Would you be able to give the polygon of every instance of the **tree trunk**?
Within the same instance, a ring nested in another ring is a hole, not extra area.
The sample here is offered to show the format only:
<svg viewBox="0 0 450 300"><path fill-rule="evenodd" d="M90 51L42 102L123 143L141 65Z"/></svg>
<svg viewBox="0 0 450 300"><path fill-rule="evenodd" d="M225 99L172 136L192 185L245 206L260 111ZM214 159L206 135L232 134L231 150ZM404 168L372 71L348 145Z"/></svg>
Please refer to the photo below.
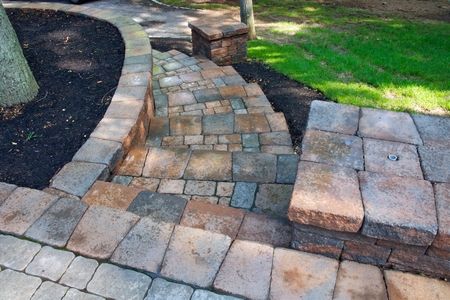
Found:
<svg viewBox="0 0 450 300"><path fill-rule="evenodd" d="M0 106L11 106L20 103L24 103L32 100L37 95L39 87L32 73L24 56L19 42L15 32L7 16L1 0L0 1Z"/></svg>
<svg viewBox="0 0 450 300"><path fill-rule="evenodd" d="M256 39L256 33L254 20L253 9L253 5L252 0L240 0L240 14L241 22L242 22L248 25L249 29L249 39L251 40Z"/></svg>

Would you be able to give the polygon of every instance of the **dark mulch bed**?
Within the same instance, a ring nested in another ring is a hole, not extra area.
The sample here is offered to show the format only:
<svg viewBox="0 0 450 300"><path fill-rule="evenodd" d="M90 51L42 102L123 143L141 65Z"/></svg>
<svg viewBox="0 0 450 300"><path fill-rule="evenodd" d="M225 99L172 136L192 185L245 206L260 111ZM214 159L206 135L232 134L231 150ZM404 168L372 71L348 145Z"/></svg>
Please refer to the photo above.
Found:
<svg viewBox="0 0 450 300"><path fill-rule="evenodd" d="M45 188L55 173L70 160L88 137L101 119L109 104L119 79L123 62L124 46L118 30L110 24L80 16L70 15L60 12L10 9L7 13L16 31L30 66L40 87L39 94L32 102L5 109L0 108L0 182L3 181L33 188Z"/></svg>
<svg viewBox="0 0 450 300"><path fill-rule="evenodd" d="M297 153L300 153L301 143L306 126L311 102L314 100L328 100L323 94L281 74L264 64L256 61L248 61L248 62L232 65L247 82L255 82L259 84L274 108L278 112L283 112L287 120L295 149ZM170 39L152 39L152 47L157 50L164 52L172 49L176 49L191 56L192 47L189 41Z"/></svg>

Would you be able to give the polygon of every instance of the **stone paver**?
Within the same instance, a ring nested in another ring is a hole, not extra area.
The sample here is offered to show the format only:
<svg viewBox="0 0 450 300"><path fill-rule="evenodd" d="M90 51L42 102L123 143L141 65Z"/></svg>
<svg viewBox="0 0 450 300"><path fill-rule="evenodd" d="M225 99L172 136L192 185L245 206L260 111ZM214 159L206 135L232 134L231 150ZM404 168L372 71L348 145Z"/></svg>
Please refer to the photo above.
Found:
<svg viewBox="0 0 450 300"><path fill-rule="evenodd" d="M98 266L98 262L92 259L88 259L81 256L77 256L72 262L66 271L61 278L60 283L65 285L79 289L85 289L88 283L91 279L94 273Z"/></svg>
<svg viewBox="0 0 450 300"><path fill-rule="evenodd" d="M95 273L93 278L87 286L87 291L93 293L109 298L129 300L134 299L143 299L152 280L149 276L134 271L121 268L110 264L105 263L100 265Z"/></svg>
<svg viewBox="0 0 450 300"><path fill-rule="evenodd" d="M73 161L81 161L108 165L112 170L122 157L123 155L123 150L121 144L118 142L99 139L93 138L89 138L77 152L73 157Z"/></svg>
<svg viewBox="0 0 450 300"><path fill-rule="evenodd" d="M0 206L6 199L17 187L16 185L0 182Z"/></svg>
<svg viewBox="0 0 450 300"><path fill-rule="evenodd" d="M438 232L436 237L433 242L433 246L450 252L450 184L436 184L434 188L435 192L435 197L437 213L438 227Z"/></svg>
<svg viewBox="0 0 450 300"><path fill-rule="evenodd" d="M362 141L359 137L353 136L314 130L307 130L302 143L302 152L301 159L304 160L357 169L358 170L363 170L364 166L362 143Z"/></svg>
<svg viewBox="0 0 450 300"><path fill-rule="evenodd" d="M332 102L315 100L311 104L307 128L312 129L327 131L351 135L355 134L358 128L359 116L359 108L354 106L338 104Z"/></svg>
<svg viewBox="0 0 450 300"><path fill-rule="evenodd" d="M257 183L237 182L235 185L234 191L230 202L231 206L241 208L245 208L250 209L253 205L255 195L257 187Z"/></svg>
<svg viewBox="0 0 450 300"><path fill-rule="evenodd" d="M69 288L52 282L50 281L45 281L47 282L43 282L39 288L35 293L31 299L32 300L47 300L62 299L66 293Z"/></svg>
<svg viewBox="0 0 450 300"><path fill-rule="evenodd" d="M269 124L264 114L251 114L247 115L243 114L235 115L235 132L246 133L255 133L270 132Z"/></svg>
<svg viewBox="0 0 450 300"><path fill-rule="evenodd" d="M255 198L255 210L270 214L273 214L285 217L286 216L292 194L293 189L293 185L271 184L261 184Z"/></svg>
<svg viewBox="0 0 450 300"><path fill-rule="evenodd" d="M446 147L450 147L450 118L446 117L433 116L427 115L412 115L412 117L423 141L424 145Z"/></svg>
<svg viewBox="0 0 450 300"><path fill-rule="evenodd" d="M225 181L231 180L231 176L232 158L231 153L227 152L219 151L193 151L184 175L184 179L206 180Z"/></svg>
<svg viewBox="0 0 450 300"><path fill-rule="evenodd" d="M180 197L169 195L159 194L145 191L139 194L133 202L132 202L127 210L142 217L148 216L158 222L178 223L184 210L186 204L186 200Z"/></svg>
<svg viewBox="0 0 450 300"><path fill-rule="evenodd" d="M69 289L63 299L64 300L101 300L105 298L99 296L82 292L76 289L70 288L72 289Z"/></svg>
<svg viewBox="0 0 450 300"><path fill-rule="evenodd" d="M255 182L268 183L275 182L277 169L277 158L275 155L266 153L257 153L237 152L233 154L233 181Z"/></svg>
<svg viewBox="0 0 450 300"><path fill-rule="evenodd" d="M41 279L11 270L5 270L0 273L0 299L29 300L31 297L41 284Z"/></svg>
<svg viewBox="0 0 450 300"><path fill-rule="evenodd" d="M46 246L41 249L41 250L34 258L32 262L28 265L25 271L29 274L49 279L53 281L58 281L72 261L74 259L75 255L71 252L59 250Z"/></svg>
<svg viewBox="0 0 450 300"><path fill-rule="evenodd" d="M299 160L298 156L294 154L295 155L280 155L278 156L277 167L277 173L276 182L279 183L294 183L296 178L297 172L298 160Z"/></svg>
<svg viewBox="0 0 450 300"><path fill-rule="evenodd" d="M198 289L193 293L191 300L237 300L242 298L238 298L231 296L217 294L210 291Z"/></svg>
<svg viewBox="0 0 450 300"><path fill-rule="evenodd" d="M159 186L157 191L160 193L171 194L182 194L185 186L185 182L184 180L166 179L162 179L160 182Z"/></svg>
<svg viewBox="0 0 450 300"><path fill-rule="evenodd" d="M339 263L335 260L325 257L317 255L280 248L276 248L274 252L271 287L270 288L270 299L332 299L336 279L336 275Z"/></svg>
<svg viewBox="0 0 450 300"><path fill-rule="evenodd" d="M118 172L120 175L137 176L141 176L142 174L144 163L146 159L148 153L148 149L145 149L141 147L133 147L129 152L122 163L120 167Z"/></svg>
<svg viewBox="0 0 450 300"><path fill-rule="evenodd" d="M170 282L160 278L154 279L146 297L145 300L163 300L167 299L176 300L190 300L192 295L194 291L192 287L185 285Z"/></svg>
<svg viewBox="0 0 450 300"><path fill-rule="evenodd" d="M0 235L0 266L20 271L24 270L29 263L42 247L39 244L14 237L6 235Z"/></svg>
<svg viewBox="0 0 450 300"><path fill-rule="evenodd" d="M130 181L129 186L140 188L153 192L156 192L160 182L160 179L154 178L138 177L134 177L136 178L132 178L131 183Z"/></svg>
<svg viewBox="0 0 450 300"><path fill-rule="evenodd" d="M377 238L390 240L417 245L430 245L437 232L436 212L432 186L429 182L405 177L386 176L378 173L362 172L359 175L361 192L365 210L365 217L362 232L365 235Z"/></svg>
<svg viewBox="0 0 450 300"><path fill-rule="evenodd" d="M357 232L363 223L364 212L360 194L358 180L356 172L352 169L301 161L299 165L299 169L288 214L290 220L299 223L312 225L332 230L343 231Z"/></svg>
<svg viewBox="0 0 450 300"><path fill-rule="evenodd" d="M233 114L219 114L217 115L208 115L203 117L203 134L232 134L234 127L234 118Z"/></svg>
<svg viewBox="0 0 450 300"><path fill-rule="evenodd" d="M134 199L142 190L137 188L129 187L119 184L110 183L110 182L97 181L90 189L83 198L82 201L89 205L98 205L105 206L118 209L126 210L127 208Z"/></svg>
<svg viewBox="0 0 450 300"><path fill-rule="evenodd" d="M435 182L450 182L450 168L447 166L450 166L450 148L440 148L432 146L419 146L418 150L420 156L425 179Z"/></svg>
<svg viewBox="0 0 450 300"><path fill-rule="evenodd" d="M131 227L138 221L138 216L130 213L106 207L95 206L91 206L86 212L76 228L69 241L67 247L68 249L86 256L102 259L109 258L119 243L128 232Z"/></svg>
<svg viewBox="0 0 450 300"><path fill-rule="evenodd" d="M187 180L184 192L185 194L196 195L207 196L211 196L215 194L216 187L216 183L213 181L205 181Z"/></svg>
<svg viewBox="0 0 450 300"><path fill-rule="evenodd" d="M354 299L367 299L388 300L382 272L375 266L348 261L343 261L340 265L336 282L333 299L339 300Z"/></svg>
<svg viewBox="0 0 450 300"><path fill-rule="evenodd" d="M176 116L171 118L170 119L170 131L171 135L177 136L182 135L198 135L202 133L202 121L201 117L197 116Z"/></svg>
<svg viewBox="0 0 450 300"><path fill-rule="evenodd" d="M158 178L165 178L178 179L182 177L188 163L189 158L191 154L189 150L181 149L171 149L151 148L148 155L144 168L143 173L144 176Z"/></svg>
<svg viewBox="0 0 450 300"><path fill-rule="evenodd" d="M227 236L199 229L179 226L178 225L175 229L164 260L161 272L162 275L187 283L196 285L202 287L208 287L212 284L218 270L226 254L231 243L231 239Z"/></svg>
<svg viewBox="0 0 450 300"><path fill-rule="evenodd" d="M214 288L220 291L253 299L266 299L269 292L273 253L273 248L267 245L246 241L235 240L220 269L214 282Z"/></svg>

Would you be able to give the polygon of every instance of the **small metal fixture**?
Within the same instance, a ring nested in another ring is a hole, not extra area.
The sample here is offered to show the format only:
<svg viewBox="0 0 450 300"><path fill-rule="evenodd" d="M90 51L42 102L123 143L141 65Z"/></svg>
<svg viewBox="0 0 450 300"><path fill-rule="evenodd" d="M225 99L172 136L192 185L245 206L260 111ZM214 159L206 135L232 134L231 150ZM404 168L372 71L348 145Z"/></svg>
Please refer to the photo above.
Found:
<svg viewBox="0 0 450 300"><path fill-rule="evenodd" d="M399 160L399 156L394 154L389 154L387 158L391 161L397 161Z"/></svg>

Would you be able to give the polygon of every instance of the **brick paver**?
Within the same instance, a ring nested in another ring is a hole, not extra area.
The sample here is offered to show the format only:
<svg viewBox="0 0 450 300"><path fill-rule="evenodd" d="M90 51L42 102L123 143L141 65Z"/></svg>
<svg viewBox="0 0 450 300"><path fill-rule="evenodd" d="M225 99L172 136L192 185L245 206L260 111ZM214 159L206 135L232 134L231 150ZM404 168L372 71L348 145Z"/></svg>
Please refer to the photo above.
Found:
<svg viewBox="0 0 450 300"><path fill-rule="evenodd" d="M105 298L95 295L82 292L76 289L70 288L72 289L69 289L63 299L66 300L100 300L105 299Z"/></svg>
<svg viewBox="0 0 450 300"><path fill-rule="evenodd" d="M88 283L91 279L94 273L98 266L98 262L92 259L88 259L81 256L77 256L72 262L61 278L60 283L61 283L67 286L73 287L79 289L85 289Z"/></svg>
<svg viewBox="0 0 450 300"><path fill-rule="evenodd" d="M0 273L0 299L4 299L27 300L31 298L31 297L41 284L41 279L11 270L5 270Z"/></svg>
<svg viewBox="0 0 450 300"><path fill-rule="evenodd" d="M148 150L140 147L136 147L131 149L122 163L119 169L118 173L121 175L137 176L141 176L145 160L147 156Z"/></svg>
<svg viewBox="0 0 450 300"><path fill-rule="evenodd" d="M226 181L231 179L231 166L232 168L231 159L231 153L227 152L215 151L193 151L184 175L184 179L208 180Z"/></svg>
<svg viewBox="0 0 450 300"><path fill-rule="evenodd" d="M105 206L118 209L126 210L130 204L142 190L137 188L129 187L119 184L110 183L110 182L97 181L93 185L82 199L82 201L89 205L98 205Z"/></svg>
<svg viewBox="0 0 450 300"><path fill-rule="evenodd" d="M52 282L50 281L44 281L35 293L31 299L34 300L56 299L62 299L65 295L67 291L69 288Z"/></svg>
<svg viewBox="0 0 450 300"><path fill-rule="evenodd" d="M180 219L186 204L186 200L180 197L149 192L145 191L140 193L130 205L128 209L131 212L142 217L150 217L154 220L160 222L174 223L178 223Z"/></svg>
<svg viewBox="0 0 450 300"><path fill-rule="evenodd" d="M0 235L0 266L20 271L23 271L37 253L40 251L41 247L39 244L7 235Z"/></svg>
<svg viewBox="0 0 450 300"><path fill-rule="evenodd" d="M293 185L273 184L261 184L255 198L255 210L270 214L278 215L284 217L286 216L289 204L292 195Z"/></svg>
<svg viewBox="0 0 450 300"><path fill-rule="evenodd" d="M52 280L57 282L66 270L75 256L72 252L60 250L45 246L40 251L34 258L32 262L28 266L25 271L28 274L37 276Z"/></svg>
<svg viewBox="0 0 450 300"><path fill-rule="evenodd" d="M277 157L273 154L261 153L254 153L238 152L233 154L233 180L236 181L259 182L266 183L275 182L276 176L277 161Z"/></svg>
<svg viewBox="0 0 450 300"><path fill-rule="evenodd" d="M168 178L177 179L182 177L186 168L189 159L191 155L190 151L182 149L169 149L151 148L147 157L143 172L143 176L158 178Z"/></svg>
<svg viewBox="0 0 450 300"><path fill-rule="evenodd" d="M12 184L8 184L3 182L0 182L0 205L4 202L9 195L18 187Z"/></svg>
<svg viewBox="0 0 450 300"><path fill-rule="evenodd" d="M120 143L118 142L99 139L93 138L89 138L77 152L73 157L73 161L79 161L95 163L103 164L107 165L112 170L119 161L123 155L123 150Z"/></svg>
<svg viewBox="0 0 450 300"><path fill-rule="evenodd" d="M170 282L160 278L156 278L152 283L147 296L144 300L162 300L166 299L179 300L190 300L192 295L194 291L192 287L185 285Z"/></svg>

